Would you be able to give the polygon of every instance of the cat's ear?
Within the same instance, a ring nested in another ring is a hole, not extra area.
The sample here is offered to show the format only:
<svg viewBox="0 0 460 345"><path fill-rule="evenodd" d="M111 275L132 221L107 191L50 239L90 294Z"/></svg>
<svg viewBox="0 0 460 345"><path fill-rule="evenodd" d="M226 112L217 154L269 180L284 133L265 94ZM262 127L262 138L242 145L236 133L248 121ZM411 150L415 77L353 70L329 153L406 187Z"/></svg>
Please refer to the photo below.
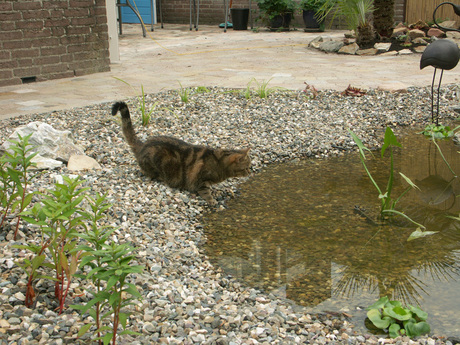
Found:
<svg viewBox="0 0 460 345"><path fill-rule="evenodd" d="M241 151L237 153L233 153L229 158L229 163L235 163L235 162L239 163L239 162L247 157L250 149L248 147L247 149L239 150Z"/></svg>

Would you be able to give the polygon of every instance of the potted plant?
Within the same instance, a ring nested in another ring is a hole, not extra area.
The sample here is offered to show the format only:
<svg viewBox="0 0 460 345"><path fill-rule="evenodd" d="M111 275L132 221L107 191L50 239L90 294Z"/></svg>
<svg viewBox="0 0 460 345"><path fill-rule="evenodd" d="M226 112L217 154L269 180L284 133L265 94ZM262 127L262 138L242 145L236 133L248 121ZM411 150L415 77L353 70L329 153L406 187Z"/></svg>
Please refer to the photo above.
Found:
<svg viewBox="0 0 460 345"><path fill-rule="evenodd" d="M289 26L294 14L298 7L298 3L293 0L257 0L258 7L261 11L263 16L268 22L269 28L273 30L289 30Z"/></svg>
<svg viewBox="0 0 460 345"><path fill-rule="evenodd" d="M319 14L319 10L326 4L326 0L301 0L300 5L300 9L302 10L304 25L305 23L305 31L315 30L324 31L324 19L320 19Z"/></svg>

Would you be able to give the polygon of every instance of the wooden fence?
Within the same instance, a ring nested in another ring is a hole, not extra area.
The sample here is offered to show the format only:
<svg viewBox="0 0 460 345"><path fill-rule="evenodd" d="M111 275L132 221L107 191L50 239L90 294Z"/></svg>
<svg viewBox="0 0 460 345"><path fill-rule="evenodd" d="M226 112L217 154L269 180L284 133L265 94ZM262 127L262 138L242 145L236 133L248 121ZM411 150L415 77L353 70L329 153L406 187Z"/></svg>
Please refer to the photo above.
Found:
<svg viewBox="0 0 460 345"><path fill-rule="evenodd" d="M419 20L427 21L428 22L432 22L433 18L433 11L435 10L436 6L447 0L406 0L405 22L409 24L417 22ZM437 19L450 20L454 20L459 21L460 17L456 15L451 5L443 5L437 10L436 15ZM456 4L460 4L460 2L456 0L448 0L451 2Z"/></svg>

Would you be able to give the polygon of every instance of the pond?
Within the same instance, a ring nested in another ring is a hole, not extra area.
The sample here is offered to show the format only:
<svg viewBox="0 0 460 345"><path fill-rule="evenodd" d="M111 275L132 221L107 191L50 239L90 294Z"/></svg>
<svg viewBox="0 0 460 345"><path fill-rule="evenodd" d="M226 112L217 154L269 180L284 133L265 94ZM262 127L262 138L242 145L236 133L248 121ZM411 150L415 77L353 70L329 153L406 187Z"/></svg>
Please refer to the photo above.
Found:
<svg viewBox="0 0 460 345"><path fill-rule="evenodd" d="M397 172L402 172L419 186L420 191L412 190L402 198L397 207L429 230L439 232L434 235L408 242L407 238L416 227L398 215L390 225L379 225L372 222L377 216L380 205L378 194L361 165L358 153L348 153L342 156L323 159L309 159L270 167L241 186L241 196L229 201L227 210L207 215L205 225L208 239L205 245L205 252L214 264L223 268L225 272L254 287L290 300L299 305L307 307L311 312L338 312L352 315L352 321L361 331L365 331L366 308L382 296L419 306L429 314L428 320L433 334L460 337L458 314L460 307L460 222L445 216L459 216L460 204L455 196L460 194L460 184L445 163L435 145L423 136L415 133L401 139L402 149L395 149L395 185L393 195L398 196L408 185ZM385 187L389 172L389 159L377 152L374 159L368 158L367 164L380 186ZM460 149L450 141L440 141L441 150L454 172L460 173Z"/></svg>

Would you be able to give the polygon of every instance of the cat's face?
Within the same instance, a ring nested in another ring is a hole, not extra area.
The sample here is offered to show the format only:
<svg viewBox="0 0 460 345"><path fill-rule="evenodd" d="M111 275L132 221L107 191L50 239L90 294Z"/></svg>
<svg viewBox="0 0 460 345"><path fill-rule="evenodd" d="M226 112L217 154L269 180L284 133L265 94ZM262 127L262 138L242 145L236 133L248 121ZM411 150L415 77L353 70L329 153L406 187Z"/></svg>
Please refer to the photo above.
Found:
<svg viewBox="0 0 460 345"><path fill-rule="evenodd" d="M249 147L248 149L240 150L236 152L231 154L228 158L228 163L227 170L231 176L236 177L241 177L249 175L250 171L251 162L249 154Z"/></svg>

